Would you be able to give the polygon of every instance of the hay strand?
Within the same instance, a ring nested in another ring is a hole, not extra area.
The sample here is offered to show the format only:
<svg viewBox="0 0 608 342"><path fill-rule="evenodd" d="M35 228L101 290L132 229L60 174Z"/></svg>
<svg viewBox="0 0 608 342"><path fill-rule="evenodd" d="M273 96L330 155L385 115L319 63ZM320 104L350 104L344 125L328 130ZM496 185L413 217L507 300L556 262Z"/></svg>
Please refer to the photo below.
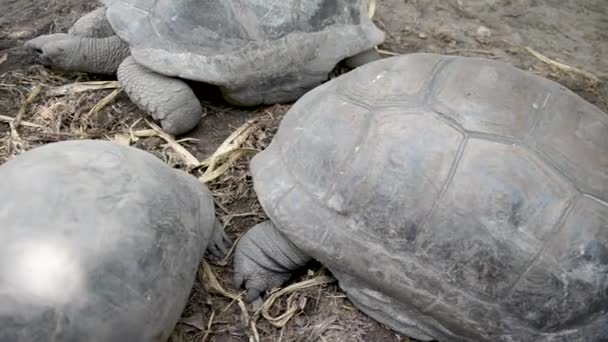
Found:
<svg viewBox="0 0 608 342"><path fill-rule="evenodd" d="M9 123L11 127L11 132L16 136L18 136L17 129L21 123L23 116L27 110L28 106L32 103L41 92L43 88L42 84L37 84L32 91L21 105L16 116L13 121Z"/></svg>
<svg viewBox="0 0 608 342"><path fill-rule="evenodd" d="M122 90L122 88L117 88L119 89L116 89L97 103L93 106L85 116L85 117L82 119L87 120L98 113L104 108L112 102L114 101L114 100Z"/></svg>
<svg viewBox="0 0 608 342"><path fill-rule="evenodd" d="M370 0L368 6L368 15L369 19L373 19L374 15L375 17L376 7L376 0Z"/></svg>
<svg viewBox="0 0 608 342"><path fill-rule="evenodd" d="M335 281L334 277L324 276L319 276L314 278L293 284L277 291L270 295L270 296L262 305L256 313L256 317L259 313L270 323L274 326L279 328L284 327L287 323L295 314L299 308L297 305L290 305L293 303L288 303L288 309L281 315L274 317L270 315L269 311L277 299L286 294L293 293L308 288L321 285L324 285Z"/></svg>
<svg viewBox="0 0 608 342"><path fill-rule="evenodd" d="M246 325L249 325L250 318L245 304L241 296L232 293L223 288L217 279L217 278L206 261L202 261L203 273L203 278L201 281L201 283L206 285L212 290L216 293L237 302L238 305L241 310L243 319Z"/></svg>
<svg viewBox="0 0 608 342"><path fill-rule="evenodd" d="M190 152L181 145L171 136L165 132L157 125L147 120L144 121L155 131L156 135L166 141L171 148L180 156L188 168L193 168L197 167L200 163L197 158L193 156Z"/></svg>
<svg viewBox="0 0 608 342"><path fill-rule="evenodd" d="M206 183L210 182L218 178L224 173L239 159L244 156L256 154L259 151L252 149L240 148L249 138L253 133L259 129L259 125L255 120L251 120L243 124L228 137L216 150L210 157L199 163L198 167L206 167L205 171L199 178L200 181Z"/></svg>
<svg viewBox="0 0 608 342"><path fill-rule="evenodd" d="M526 51L541 61L562 71L568 73L573 73L578 74L590 80L594 83L599 83L600 79L594 75L587 71L573 67L557 61L553 60L530 47L525 47Z"/></svg>
<svg viewBox="0 0 608 342"><path fill-rule="evenodd" d="M26 121L21 120L20 123L21 126L23 126L31 128L43 128L43 126L33 123ZM10 124L10 123L15 121L15 118L13 117L8 116L4 115L0 115L0 121L5 122Z"/></svg>
<svg viewBox="0 0 608 342"><path fill-rule="evenodd" d="M52 88L46 91L46 96L60 96L90 91L98 90L113 89L117 89L121 87L119 81L90 81L88 82L78 82L64 85Z"/></svg>
<svg viewBox="0 0 608 342"><path fill-rule="evenodd" d="M213 165L215 166L220 160L225 158L226 160L223 164L216 168L208 168L199 179L202 183L208 183L216 179L226 172L237 160L244 156L253 155L257 154L259 152L254 149L249 149L243 148L230 151L222 155L216 157Z"/></svg>

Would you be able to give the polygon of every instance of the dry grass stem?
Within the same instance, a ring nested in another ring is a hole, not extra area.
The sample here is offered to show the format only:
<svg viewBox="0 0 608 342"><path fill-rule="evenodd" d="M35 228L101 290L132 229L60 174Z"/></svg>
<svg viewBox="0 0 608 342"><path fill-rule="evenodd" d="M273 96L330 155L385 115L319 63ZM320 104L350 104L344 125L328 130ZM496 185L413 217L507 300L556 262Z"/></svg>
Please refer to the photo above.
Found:
<svg viewBox="0 0 608 342"><path fill-rule="evenodd" d="M369 1L368 10L368 15L369 19L371 19L375 16L376 8L376 0L371 0Z"/></svg>
<svg viewBox="0 0 608 342"><path fill-rule="evenodd" d="M206 284L210 289L223 296L237 302L238 305L241 310L243 320L247 326L250 320L248 312L245 304L241 296L230 292L223 288L207 262L203 260L202 264L203 270L203 279L200 283Z"/></svg>
<svg viewBox="0 0 608 342"><path fill-rule="evenodd" d="M256 312L256 316L260 314L275 327L284 327L297 311L300 308L296 305L290 305L293 303L288 303L288 309L282 314L276 317L270 315L269 311L277 299L281 296L308 288L326 284L336 281L333 277L325 276L319 276L314 278L303 281L290 285L271 294L269 298L265 301L260 309Z"/></svg>
<svg viewBox="0 0 608 342"><path fill-rule="evenodd" d="M244 149L233 150L225 154L217 157L214 161L214 167L218 161L226 157L226 161L220 166L213 169L210 166L199 178L199 180L205 183L208 183L215 180L228 171L231 166L240 158L246 156L254 155L259 152L254 149Z"/></svg>
<svg viewBox="0 0 608 342"><path fill-rule="evenodd" d="M166 141L169 146L178 154L189 169L197 167L200 163L197 158L192 155L189 151L177 142L175 140L172 136L163 131L159 126L147 120L145 122L155 131L156 135Z"/></svg>
<svg viewBox="0 0 608 342"><path fill-rule="evenodd" d="M94 115L95 115L104 108L112 102L114 101L114 100L122 90L122 88L117 88L119 89L116 89L93 106L83 119L85 121L92 117Z"/></svg>
<svg viewBox="0 0 608 342"><path fill-rule="evenodd" d="M43 126L33 123L26 121L21 120L20 125L23 126L33 128L43 128ZM15 118L13 117L8 116L4 115L0 115L0 121L5 122L10 124L10 123L15 121Z"/></svg>
<svg viewBox="0 0 608 342"><path fill-rule="evenodd" d="M600 79L594 75L587 71L570 66L551 59L530 47L525 47L525 50L538 59L543 62L549 65L557 68L567 73L573 73L581 75L585 77L594 83L599 83Z"/></svg>
<svg viewBox="0 0 608 342"><path fill-rule="evenodd" d="M202 339L202 342L206 342L211 332L211 328L213 324L215 316L215 310L213 310L209 319L205 333Z"/></svg>
<svg viewBox="0 0 608 342"><path fill-rule="evenodd" d="M228 171L233 164L242 157L257 154L258 150L247 148L240 148L251 136L255 132L261 127L255 120L251 120L243 124L228 137L216 150L213 154L198 165L200 167L206 167L206 169L199 178L201 182L208 183L218 178L227 171Z"/></svg>
<svg viewBox="0 0 608 342"><path fill-rule="evenodd" d="M260 342L260 337L259 333L257 329L257 325L255 321L256 320L252 320L250 325L253 335L249 340L251 341Z"/></svg>
<svg viewBox="0 0 608 342"><path fill-rule="evenodd" d="M213 169L215 164L218 159L239 148L250 136L254 132L259 128L255 120L249 120L238 128L227 138L224 141L216 150L212 155L203 161L198 165L201 167L207 167Z"/></svg>
<svg viewBox="0 0 608 342"><path fill-rule="evenodd" d="M18 112L13 121L9 123L11 127L11 132L16 136L18 136L17 129L21 123L23 116L27 110L28 106L32 103L41 92L43 88L42 84L37 84L25 100L20 107Z"/></svg>
<svg viewBox="0 0 608 342"><path fill-rule="evenodd" d="M454 50L450 50L446 51L447 54L451 54L468 53L472 53L486 55L494 56L495 54L494 52L486 50L474 49L452 49Z"/></svg>
<svg viewBox="0 0 608 342"><path fill-rule="evenodd" d="M45 92L47 96L59 96L89 91L98 90L113 89L117 89L121 87L119 81L90 81L86 82L78 82L64 85L56 87L49 89Z"/></svg>
<svg viewBox="0 0 608 342"><path fill-rule="evenodd" d="M376 47L376 51L381 54L386 55L395 56L399 56L402 54L386 50L381 49Z"/></svg>

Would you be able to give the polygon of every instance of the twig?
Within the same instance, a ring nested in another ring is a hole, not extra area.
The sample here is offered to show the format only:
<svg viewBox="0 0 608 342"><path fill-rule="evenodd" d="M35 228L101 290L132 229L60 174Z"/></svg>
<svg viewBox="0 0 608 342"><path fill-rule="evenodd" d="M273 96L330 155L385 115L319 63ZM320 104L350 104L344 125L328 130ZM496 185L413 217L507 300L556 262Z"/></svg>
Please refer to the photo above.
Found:
<svg viewBox="0 0 608 342"><path fill-rule="evenodd" d="M210 335L211 329L215 315L215 310L213 310L209 319L208 326L207 324L207 329L202 339L202 342L205 342L209 336Z"/></svg>
<svg viewBox="0 0 608 342"><path fill-rule="evenodd" d="M446 51L447 54L460 53L466 52L470 53L474 53L488 55L495 55L495 53L490 51L485 50L473 49L453 49L455 50L450 50Z"/></svg>
<svg viewBox="0 0 608 342"><path fill-rule="evenodd" d="M18 112L13 121L9 123L11 127L11 132L16 136L18 136L17 129L21 123L23 115L24 115L28 107L42 91L43 87L41 84L38 84L32 91L25 100L22 104Z"/></svg>
<svg viewBox="0 0 608 342"><path fill-rule="evenodd" d="M122 88L117 88L119 89L116 89L111 93L105 97L100 101L88 112L84 118L86 120L88 120L92 115L96 114L113 101L118 95L122 90Z"/></svg>
<svg viewBox="0 0 608 342"><path fill-rule="evenodd" d="M77 93L94 90L113 89L120 88L120 83L117 81L91 81L87 82L78 82L70 84L64 85L47 90L46 93L47 96L57 96Z"/></svg>
<svg viewBox="0 0 608 342"><path fill-rule="evenodd" d="M595 83L599 83L600 79L591 73L584 70L580 69L561 63L549 58L537 51L530 47L523 48L532 55L541 61L545 63L560 69L565 72L569 72L579 74L589 79Z"/></svg>
<svg viewBox="0 0 608 342"><path fill-rule="evenodd" d="M43 128L43 126L26 121L21 120L20 125L23 126L33 128ZM13 117L8 116L4 115L0 115L0 121L8 123L14 122L15 118Z"/></svg>

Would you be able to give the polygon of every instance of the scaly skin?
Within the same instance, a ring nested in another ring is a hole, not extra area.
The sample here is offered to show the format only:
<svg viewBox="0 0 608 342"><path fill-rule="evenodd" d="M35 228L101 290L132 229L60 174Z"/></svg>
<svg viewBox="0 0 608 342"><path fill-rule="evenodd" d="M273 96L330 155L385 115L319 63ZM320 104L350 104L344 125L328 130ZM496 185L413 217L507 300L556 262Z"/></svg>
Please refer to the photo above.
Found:
<svg viewBox="0 0 608 342"><path fill-rule="evenodd" d="M292 272L306 265L312 258L302 251L281 234L271 222L267 221L259 224L247 231L240 240L235 250L234 259L234 287L239 288L244 285L247 292L246 299L249 303L256 299L265 291L281 285L291 277Z"/></svg>
<svg viewBox="0 0 608 342"><path fill-rule="evenodd" d="M179 79L165 76L154 72L136 63L132 57L127 57L118 69L118 80L124 87L126 93L129 97L139 108L148 113L155 119L160 121L162 128L168 133L175 135L183 134L196 126L203 115L203 109L198 99L190 87L183 81Z"/></svg>
<svg viewBox="0 0 608 342"><path fill-rule="evenodd" d="M155 73L137 64L130 55L129 46L114 33L109 22L106 17L106 7L101 7L80 18L70 29L68 34L60 33L40 36L27 42L25 47L35 54L39 63L49 67L66 71L72 71L116 75L131 100L141 109L160 122L163 129L168 133L176 135L182 134L194 128L199 122L203 113L203 109L194 93L186 83L180 80Z"/></svg>
<svg viewBox="0 0 608 342"><path fill-rule="evenodd" d="M43 35L26 42L25 47L37 56L38 62L46 66L66 71L70 71L87 72L101 74L115 74L119 66L126 57L130 54L128 46L116 35L105 38L96 38L80 37L62 33L57 34Z"/></svg>

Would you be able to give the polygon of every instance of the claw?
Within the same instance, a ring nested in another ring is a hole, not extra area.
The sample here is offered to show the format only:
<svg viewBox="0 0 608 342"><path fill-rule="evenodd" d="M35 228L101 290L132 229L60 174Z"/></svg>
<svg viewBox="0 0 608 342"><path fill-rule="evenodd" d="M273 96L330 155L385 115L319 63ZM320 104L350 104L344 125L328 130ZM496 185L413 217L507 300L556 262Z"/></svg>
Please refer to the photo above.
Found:
<svg viewBox="0 0 608 342"><path fill-rule="evenodd" d="M224 230L222 224L217 219L214 225L214 230L212 238L206 253L210 259L216 261L220 260L226 256L231 246L232 242Z"/></svg>

